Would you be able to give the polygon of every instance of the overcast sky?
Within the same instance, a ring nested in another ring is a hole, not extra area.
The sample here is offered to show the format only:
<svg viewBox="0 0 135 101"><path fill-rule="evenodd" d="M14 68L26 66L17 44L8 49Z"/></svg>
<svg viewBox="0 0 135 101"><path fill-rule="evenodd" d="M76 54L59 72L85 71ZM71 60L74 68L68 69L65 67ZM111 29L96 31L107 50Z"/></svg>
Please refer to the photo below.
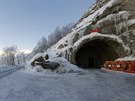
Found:
<svg viewBox="0 0 135 101"><path fill-rule="evenodd" d="M85 11L96 1L94 0L1 0L0 5L0 20L0 43L1 51L5 46L17 45L20 50L32 50L34 46L35 46L37 42L42 36L46 36L46 37L52 32L53 32L56 27L57 26L61 26L65 25L69 23L75 22L80 19L80 18L84 12Z"/></svg>

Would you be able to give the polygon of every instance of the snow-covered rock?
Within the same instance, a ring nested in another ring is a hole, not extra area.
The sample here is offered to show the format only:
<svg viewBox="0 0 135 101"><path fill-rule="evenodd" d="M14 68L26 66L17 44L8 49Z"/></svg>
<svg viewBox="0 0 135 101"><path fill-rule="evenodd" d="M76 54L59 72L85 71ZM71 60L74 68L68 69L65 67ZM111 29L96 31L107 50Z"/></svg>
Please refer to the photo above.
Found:
<svg viewBox="0 0 135 101"><path fill-rule="evenodd" d="M34 56L27 64L25 67L26 67L26 70L34 72L38 72L49 73L53 73L51 72L55 73L59 73L74 72L81 71L80 67L79 69L78 66L72 64L63 57L59 57L58 54L57 56L55 52L46 52L44 53L39 53ZM49 57L47 61L54 62L59 64L61 65L57 68L53 70L49 69L43 69L43 67L39 65L35 66L32 66L31 63L40 57L43 57L44 58L47 54Z"/></svg>

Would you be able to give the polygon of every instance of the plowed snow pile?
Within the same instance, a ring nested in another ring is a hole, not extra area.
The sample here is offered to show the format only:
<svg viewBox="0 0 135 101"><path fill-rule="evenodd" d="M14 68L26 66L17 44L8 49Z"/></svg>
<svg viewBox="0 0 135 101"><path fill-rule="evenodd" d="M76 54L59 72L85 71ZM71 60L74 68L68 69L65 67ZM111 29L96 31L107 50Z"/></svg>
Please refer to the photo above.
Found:
<svg viewBox="0 0 135 101"><path fill-rule="evenodd" d="M83 69L78 68L78 66L74 65L67 61L68 60L63 57L60 57L54 53L52 52L47 52L45 53L39 53L34 56L27 64L25 67L25 70L31 72L35 72L50 73L59 73L74 72L78 72L82 70ZM36 59L40 57L45 57L48 53L49 59L47 61L59 63L60 66L52 71L51 69L47 69L41 68L43 67L39 65L35 66L32 66L31 63Z"/></svg>

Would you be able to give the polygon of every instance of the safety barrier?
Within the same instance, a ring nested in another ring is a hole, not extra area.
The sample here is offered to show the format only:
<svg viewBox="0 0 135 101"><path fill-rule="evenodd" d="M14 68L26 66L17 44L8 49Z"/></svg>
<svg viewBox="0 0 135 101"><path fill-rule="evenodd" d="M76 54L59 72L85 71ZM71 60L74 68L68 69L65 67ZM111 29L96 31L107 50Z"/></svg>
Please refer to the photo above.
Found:
<svg viewBox="0 0 135 101"><path fill-rule="evenodd" d="M108 69L113 69L114 63L113 61L106 61L104 65L105 68Z"/></svg>
<svg viewBox="0 0 135 101"><path fill-rule="evenodd" d="M135 73L135 61L106 61L104 65L105 68L108 69L113 70L126 72L131 73Z"/></svg>
<svg viewBox="0 0 135 101"><path fill-rule="evenodd" d="M135 73L135 61L126 61L124 62L126 66L126 67L124 71L124 72Z"/></svg>
<svg viewBox="0 0 135 101"><path fill-rule="evenodd" d="M120 71L124 71L126 67L125 63L122 61L114 61L114 67L113 65L114 70Z"/></svg>

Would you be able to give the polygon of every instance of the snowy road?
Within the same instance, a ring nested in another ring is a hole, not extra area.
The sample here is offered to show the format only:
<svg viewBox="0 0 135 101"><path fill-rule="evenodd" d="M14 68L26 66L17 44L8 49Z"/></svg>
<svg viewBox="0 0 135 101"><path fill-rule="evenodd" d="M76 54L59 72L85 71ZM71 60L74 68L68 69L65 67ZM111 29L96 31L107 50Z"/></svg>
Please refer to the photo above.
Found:
<svg viewBox="0 0 135 101"><path fill-rule="evenodd" d="M0 79L6 77L4 76L10 75L10 74L19 70L25 67L23 66L20 66L16 67L9 67L11 68L7 67L2 67L4 68L0 67Z"/></svg>
<svg viewBox="0 0 135 101"><path fill-rule="evenodd" d="M95 70L83 71L79 73L68 73L63 75L53 74L34 74L25 72L22 70L19 71L11 74L1 79L0 80L0 101L135 101L135 75L127 74L124 73L108 72L104 70Z"/></svg>

